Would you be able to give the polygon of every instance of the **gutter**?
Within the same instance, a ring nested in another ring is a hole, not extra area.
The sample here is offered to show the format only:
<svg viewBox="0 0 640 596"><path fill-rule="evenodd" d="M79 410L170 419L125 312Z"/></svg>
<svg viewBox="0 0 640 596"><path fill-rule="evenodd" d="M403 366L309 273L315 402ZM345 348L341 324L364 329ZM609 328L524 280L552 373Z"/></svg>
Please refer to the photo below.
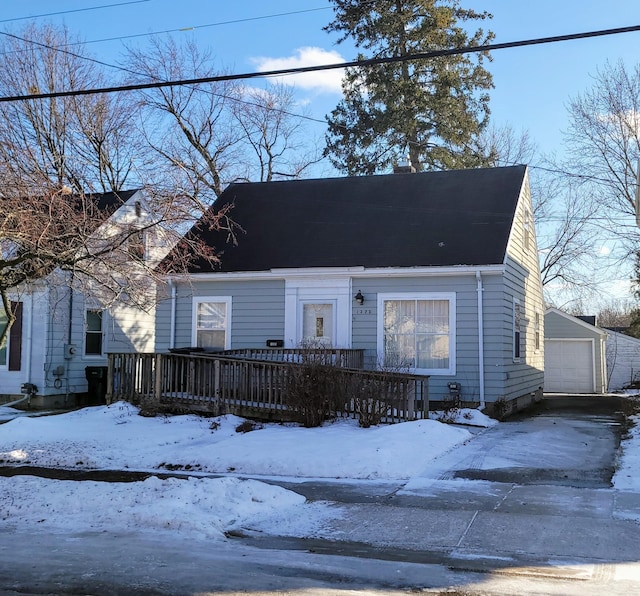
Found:
<svg viewBox="0 0 640 596"><path fill-rule="evenodd" d="M479 382L480 404L478 407L479 410L484 410L486 406L485 399L485 386L484 363L484 339L483 310L483 291L484 291L481 273L480 271L476 271L477 289L477 301L478 323L478 349L479 371Z"/></svg>

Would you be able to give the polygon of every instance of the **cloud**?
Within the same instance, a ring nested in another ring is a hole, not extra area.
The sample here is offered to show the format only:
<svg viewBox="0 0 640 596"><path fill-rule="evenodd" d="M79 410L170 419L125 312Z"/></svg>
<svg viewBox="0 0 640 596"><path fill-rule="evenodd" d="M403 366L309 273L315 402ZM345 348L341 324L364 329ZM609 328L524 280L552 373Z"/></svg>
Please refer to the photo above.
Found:
<svg viewBox="0 0 640 596"><path fill-rule="evenodd" d="M286 57L259 57L251 59L259 72L341 63L346 61L338 52L325 50L317 47L303 47L296 50L293 55ZM277 77L284 83L303 89L320 93L341 93L341 81L343 74L343 68Z"/></svg>

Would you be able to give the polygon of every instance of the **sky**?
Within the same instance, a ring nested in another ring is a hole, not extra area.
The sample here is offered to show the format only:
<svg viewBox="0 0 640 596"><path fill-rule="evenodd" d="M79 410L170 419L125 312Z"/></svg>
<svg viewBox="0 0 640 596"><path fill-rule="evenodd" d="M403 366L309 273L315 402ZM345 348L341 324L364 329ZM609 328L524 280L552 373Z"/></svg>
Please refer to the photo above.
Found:
<svg viewBox="0 0 640 596"><path fill-rule="evenodd" d="M124 44L145 45L150 34L169 32L177 38L193 37L199 45L208 46L221 65L235 73L347 61L355 58L354 48L348 43L337 45L337 35L322 31L334 14L329 0L269 0L237 0L233 2L193 0L95 0L91 2L75 0L31 0L27 3L14 0L5 0L0 20L0 31L14 32L32 16L39 22L63 23L83 38L96 59L117 65ZM608 61L614 63L621 59L632 65L640 42L640 31L610 36L520 48L496 50L489 68L493 75L495 88L491 95L492 120L497 124L510 124L517 130L527 130L543 152L559 151L566 122L566 105L569 99L589 88L592 75ZM463 6L492 13L494 18L481 24L495 33L495 43L499 43L631 26L640 24L640 4L635 0L610 0L604 4L579 0L539 0L535 2L515 2L511 0L464 0ZM294 82L300 107L321 122L340 99L340 71L328 71L297 78ZM322 123L312 125L324 130Z"/></svg>
<svg viewBox="0 0 640 596"><path fill-rule="evenodd" d="M350 43L337 44L337 34L322 31L334 16L330 0L238 0L231 2L216 0L95 0L91 2L76 0L5 0L0 18L0 31L16 32L32 18L41 23L65 24L87 42L88 48L95 58L105 63L119 65L125 44L143 48L151 34L171 35L178 39L194 39L200 47L209 47L219 66L235 74L310 65L337 63L354 59L356 51ZM488 67L495 79L490 103L492 123L499 127L508 125L518 132L527 132L541 154L563 156L563 132L568 128L567 103L590 88L598 69L621 60L629 67L635 67L640 31L543 45L496 50ZM635 0L609 0L605 3L580 0L538 0L534 2L507 0L463 0L462 6L492 13L493 19L478 24L495 32L494 44L640 25L640 4ZM296 89L296 111L304 115L310 136L322 138L326 129L325 118L340 100L340 70L333 70L286 78ZM607 279L607 291L615 298L629 298L629 272L621 272L619 279ZM313 175L337 175L328 163L314 170ZM616 247L604 242L597 249L604 259ZM116 83L122 72L115 69L108 69Z"/></svg>
<svg viewBox="0 0 640 596"><path fill-rule="evenodd" d="M57 480L28 476L0 477L0 525L4 531L73 533L109 531L184 538L196 538L223 544L226 532L258 532L263 535L331 537L344 513L339 505L321 501L308 501L295 490L295 483L315 479L362 483L369 481L395 483L393 490L417 496L431 495L433 478L450 485L447 490L473 486L473 491L492 491L490 482L460 479L442 480L439 458L445 462L455 447L473 440L482 429L499 423L476 410L460 410L455 421L469 426L451 425L432 419L362 429L351 419L328 422L319 428L305 428L291 424L259 424L253 432L236 432L243 419L230 415L208 419L192 415L144 417L129 403L119 402L106 406L96 406L50 416L30 417L9 407L0 406L0 420L10 420L0 426L0 459L3 465L25 465L80 470L186 471L191 477L162 479L155 477L129 483ZM520 433L505 452L493 452L483 460L483 470L531 465L531 452L536 453L538 462L551 468L567 464L571 449L550 453L546 444L547 433L540 432ZM640 426L634 426L625 440L613 483L618 491L640 491ZM293 490L275 486L268 481L277 477L292 484ZM374 526L366 540L374 545L379 537Z"/></svg>

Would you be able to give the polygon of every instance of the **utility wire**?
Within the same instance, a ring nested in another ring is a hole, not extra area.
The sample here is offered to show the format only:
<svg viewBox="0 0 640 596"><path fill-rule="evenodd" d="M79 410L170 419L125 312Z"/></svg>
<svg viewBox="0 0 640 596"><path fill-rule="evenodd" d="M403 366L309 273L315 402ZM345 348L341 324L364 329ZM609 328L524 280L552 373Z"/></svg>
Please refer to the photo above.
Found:
<svg viewBox="0 0 640 596"><path fill-rule="evenodd" d="M130 0L130 1L98 6L54 12L22 17L18 17L0 20L0 23L17 22L15 21L28 20L46 17L55 16L73 13L90 11L133 4L150 2L152 0Z"/></svg>
<svg viewBox="0 0 640 596"><path fill-rule="evenodd" d="M411 54L395 57L377 58L332 64L272 70L268 71L224 75L172 81L160 81L145 83L89 89L83 89L25 95L0 97L0 103L20 101L118 92L159 88L236 80L274 77L336 69L373 66L377 65L472 53L481 53L502 49L544 44L640 31L640 25L626 27L533 39L469 47L456 48Z"/></svg>

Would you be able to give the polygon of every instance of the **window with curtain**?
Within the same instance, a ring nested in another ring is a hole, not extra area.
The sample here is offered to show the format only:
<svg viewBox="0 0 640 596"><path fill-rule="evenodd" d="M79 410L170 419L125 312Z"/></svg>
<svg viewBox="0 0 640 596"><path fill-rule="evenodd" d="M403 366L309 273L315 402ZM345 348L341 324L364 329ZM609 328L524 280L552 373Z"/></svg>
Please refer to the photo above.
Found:
<svg viewBox="0 0 640 596"><path fill-rule="evenodd" d="M223 349L227 348L228 320L229 303L226 299L225 301L197 301L195 305L195 339L197 347L212 349Z"/></svg>
<svg viewBox="0 0 640 596"><path fill-rule="evenodd" d="M453 343L452 307L450 298L433 299L421 298L409 299L383 299L383 349L385 366L397 366L443 374L453 372Z"/></svg>

